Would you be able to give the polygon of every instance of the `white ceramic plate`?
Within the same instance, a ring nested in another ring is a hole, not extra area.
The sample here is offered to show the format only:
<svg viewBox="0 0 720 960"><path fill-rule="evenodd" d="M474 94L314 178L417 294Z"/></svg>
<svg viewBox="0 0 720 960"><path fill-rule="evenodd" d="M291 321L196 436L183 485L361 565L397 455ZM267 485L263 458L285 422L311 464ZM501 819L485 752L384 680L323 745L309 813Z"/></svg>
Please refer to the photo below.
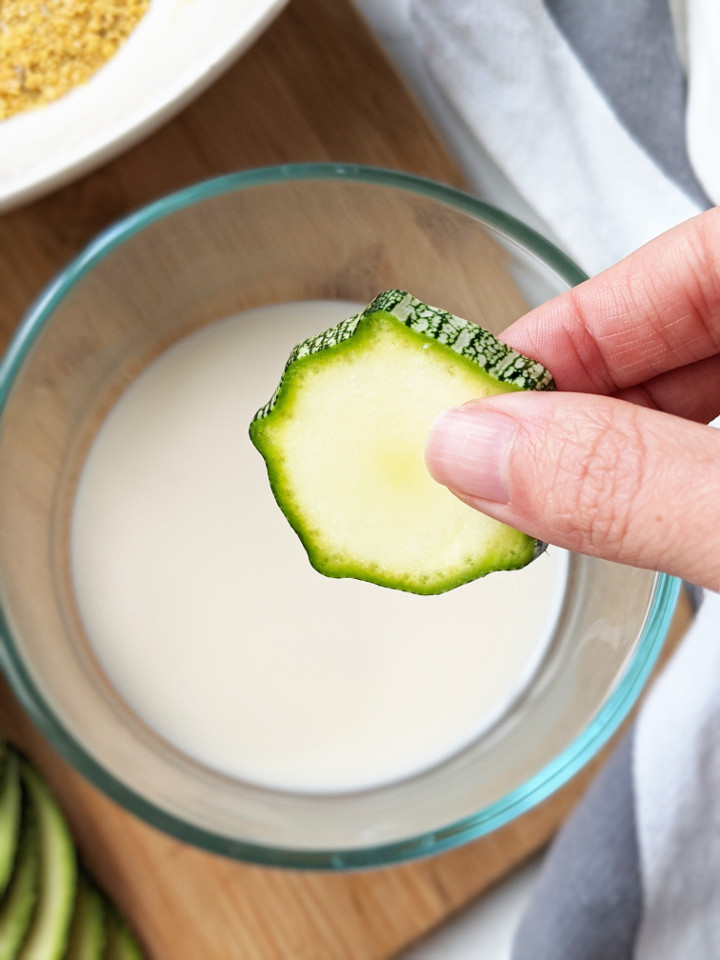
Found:
<svg viewBox="0 0 720 960"><path fill-rule="evenodd" d="M0 211L6 210L77 177L125 149L166 120L210 84L253 40L282 8L287 0L151 0L148 12L119 52L90 81L49 106L16 115L0 123Z"/></svg>

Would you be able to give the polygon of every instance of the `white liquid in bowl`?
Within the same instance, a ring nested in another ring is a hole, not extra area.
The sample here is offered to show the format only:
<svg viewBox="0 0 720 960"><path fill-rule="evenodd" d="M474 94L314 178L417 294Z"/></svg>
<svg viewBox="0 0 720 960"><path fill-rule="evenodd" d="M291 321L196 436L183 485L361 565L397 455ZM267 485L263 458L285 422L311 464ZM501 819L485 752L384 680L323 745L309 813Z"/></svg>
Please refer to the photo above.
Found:
<svg viewBox="0 0 720 960"><path fill-rule="evenodd" d="M186 754L229 775L279 789L318 792L358 790L409 776L446 759L498 719L529 682L546 649L562 596L567 558L553 549L521 571L495 574L441 596L419 597L352 580L330 580L315 572L270 493L263 460L248 440L248 425L255 411L270 397L292 345L352 314L355 305L321 302L265 307L216 323L174 346L149 367L119 400L98 434L82 474L73 518L72 561L77 601L92 646L108 677L133 710L153 729Z"/></svg>

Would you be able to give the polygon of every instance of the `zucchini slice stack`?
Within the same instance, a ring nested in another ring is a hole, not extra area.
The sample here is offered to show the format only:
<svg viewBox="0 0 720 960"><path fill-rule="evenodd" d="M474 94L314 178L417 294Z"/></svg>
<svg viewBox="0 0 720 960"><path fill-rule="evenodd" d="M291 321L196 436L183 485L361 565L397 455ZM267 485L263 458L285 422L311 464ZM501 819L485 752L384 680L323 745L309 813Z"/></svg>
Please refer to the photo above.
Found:
<svg viewBox="0 0 720 960"><path fill-rule="evenodd" d="M4 744L0 773L0 960L142 960L143 954L114 907L80 868L75 847L67 824L49 788L35 768L9 745Z"/></svg>
<svg viewBox="0 0 720 960"><path fill-rule="evenodd" d="M509 391L554 389L552 376L541 364L514 351L479 326L423 303L403 290L390 290L377 296L362 312L293 348L278 387L250 424L250 438L264 458L274 497L301 540L315 569L330 577L351 577L419 594L441 593L494 571L524 567L545 548L543 544L468 507L430 477L424 463L424 444L432 423L442 411L472 399Z"/></svg>

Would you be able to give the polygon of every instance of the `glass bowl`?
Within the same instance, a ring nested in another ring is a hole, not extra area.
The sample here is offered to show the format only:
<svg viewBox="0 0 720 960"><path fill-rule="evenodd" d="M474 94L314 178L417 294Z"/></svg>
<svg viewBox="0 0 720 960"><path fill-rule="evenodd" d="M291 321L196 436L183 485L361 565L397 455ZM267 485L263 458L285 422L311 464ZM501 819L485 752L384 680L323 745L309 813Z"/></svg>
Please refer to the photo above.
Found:
<svg viewBox="0 0 720 960"><path fill-rule="evenodd" d="M191 331L250 307L293 300L325 299L366 302L381 290L398 286L498 332L528 309L584 279L566 257L524 225L455 189L400 173L345 165L295 165L245 172L202 183L156 202L107 230L57 278L33 307L17 333L0 369L0 590L3 669L20 701L47 738L77 769L122 806L178 838L234 858L278 866L337 869L383 865L441 851L483 835L525 813L572 777L611 736L636 700L663 642L679 587L672 578L580 556L570 557L565 593L547 652L525 693L489 731L445 761L413 777L381 787L343 794L311 795L266 789L219 773L176 750L135 716L101 671L85 636L75 603L69 559L69 533L74 491L89 442L116 396L160 351Z"/></svg>

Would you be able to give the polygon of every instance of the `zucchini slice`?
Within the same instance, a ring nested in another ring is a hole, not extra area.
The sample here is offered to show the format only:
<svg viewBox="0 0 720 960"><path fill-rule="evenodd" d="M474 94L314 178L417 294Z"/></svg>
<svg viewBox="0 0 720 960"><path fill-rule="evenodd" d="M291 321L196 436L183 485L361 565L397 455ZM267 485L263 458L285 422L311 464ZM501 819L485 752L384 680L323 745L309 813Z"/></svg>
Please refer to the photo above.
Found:
<svg viewBox="0 0 720 960"><path fill-rule="evenodd" d="M22 761L21 768L22 783L36 816L40 845L38 897L30 927L17 956L22 960L60 960L64 953L73 909L76 886L77 868L75 848L66 822L46 783L30 764Z"/></svg>
<svg viewBox="0 0 720 960"><path fill-rule="evenodd" d="M12 876L0 908L0 960L12 960L18 955L18 951L30 927L37 899L40 865L40 846L36 810L30 802L24 802L23 807L21 832Z"/></svg>
<svg viewBox="0 0 720 960"><path fill-rule="evenodd" d="M107 914L105 951L103 955L103 960L143 960L144 956L139 945L133 936L128 926L115 909L109 909Z"/></svg>
<svg viewBox="0 0 720 960"><path fill-rule="evenodd" d="M66 953L63 960L103 960L105 944L105 929L106 907L105 900L102 894L83 872L78 877L77 888Z"/></svg>
<svg viewBox="0 0 720 960"><path fill-rule="evenodd" d="M20 782L19 759L16 753L5 745L3 749L2 770L0 777L0 898L4 894L12 873L21 831L22 790Z"/></svg>
<svg viewBox="0 0 720 960"><path fill-rule="evenodd" d="M351 577L388 587L423 594L441 593L496 570L522 568L543 550L545 545L468 507L430 477L424 463L424 444L432 423L442 411L474 398L523 389L553 389L552 375L541 365L509 348L485 330L446 311L426 305L403 290L391 290L379 295L360 313L292 349L277 390L250 424L250 438L265 460L272 492L318 571L330 577Z"/></svg>

